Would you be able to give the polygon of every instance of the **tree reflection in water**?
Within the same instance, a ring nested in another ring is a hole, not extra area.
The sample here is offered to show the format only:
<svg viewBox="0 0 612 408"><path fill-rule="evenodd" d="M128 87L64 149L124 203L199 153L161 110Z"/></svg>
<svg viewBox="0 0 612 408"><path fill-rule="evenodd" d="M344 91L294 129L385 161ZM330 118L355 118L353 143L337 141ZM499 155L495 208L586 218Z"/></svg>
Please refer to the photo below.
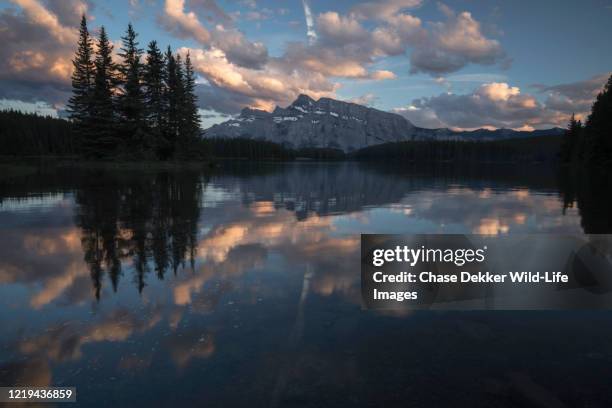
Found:
<svg viewBox="0 0 612 408"><path fill-rule="evenodd" d="M577 207L580 216L582 228L586 234L612 234L612 174L601 170L591 169L592 170L564 168L560 171L559 178L559 188L560 194L563 200L563 212L565 213L567 209Z"/></svg>
<svg viewBox="0 0 612 408"><path fill-rule="evenodd" d="M188 260L193 268L196 245L197 225L200 213L200 205L203 182L201 173L188 171L176 172L119 174L100 171L87 174L87 181L76 192L76 223L81 229L84 258L89 266L96 298L99 299L105 273L116 292L122 272L122 263L129 260L134 267L136 284L140 293L146 285L146 276L150 271L149 260L153 261L153 267L160 280L170 268L175 274L179 267L184 267Z"/></svg>

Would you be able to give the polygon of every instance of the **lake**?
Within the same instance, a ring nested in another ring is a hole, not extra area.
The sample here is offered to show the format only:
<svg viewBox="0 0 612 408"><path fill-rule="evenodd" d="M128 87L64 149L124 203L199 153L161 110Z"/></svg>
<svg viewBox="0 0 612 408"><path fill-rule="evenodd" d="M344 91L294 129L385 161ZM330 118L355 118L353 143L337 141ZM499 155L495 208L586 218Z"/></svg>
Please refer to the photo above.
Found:
<svg viewBox="0 0 612 408"><path fill-rule="evenodd" d="M100 407L194 407L358 407L373 406L444 407L612 407L612 312L436 312L392 313L361 310L360 296L360 233L467 233L490 234L541 233L612 233L610 189L596 179L564 174L553 169L523 166L491 167L442 166L423 168L341 163L224 164L218 169L117 169L48 165L33 172L0 180L0 385L76 386L78 405Z"/></svg>

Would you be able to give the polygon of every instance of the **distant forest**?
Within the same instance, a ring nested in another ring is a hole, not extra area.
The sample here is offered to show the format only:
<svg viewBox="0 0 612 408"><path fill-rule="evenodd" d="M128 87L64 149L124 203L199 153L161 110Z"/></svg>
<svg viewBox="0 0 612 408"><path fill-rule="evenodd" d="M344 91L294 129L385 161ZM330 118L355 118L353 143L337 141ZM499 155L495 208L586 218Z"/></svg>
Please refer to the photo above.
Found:
<svg viewBox="0 0 612 408"><path fill-rule="evenodd" d="M0 111L0 155L21 157L26 156L75 156L79 150L72 124L68 121L56 118L39 116L35 114L10 110L8 111Z"/></svg>
<svg viewBox="0 0 612 408"><path fill-rule="evenodd" d="M356 152L353 156L359 160L389 160L413 162L444 162L451 161L484 162L553 162L557 160L562 140L562 136L540 136L534 137L509 139L494 141L411 141L381 144L367 147Z"/></svg>

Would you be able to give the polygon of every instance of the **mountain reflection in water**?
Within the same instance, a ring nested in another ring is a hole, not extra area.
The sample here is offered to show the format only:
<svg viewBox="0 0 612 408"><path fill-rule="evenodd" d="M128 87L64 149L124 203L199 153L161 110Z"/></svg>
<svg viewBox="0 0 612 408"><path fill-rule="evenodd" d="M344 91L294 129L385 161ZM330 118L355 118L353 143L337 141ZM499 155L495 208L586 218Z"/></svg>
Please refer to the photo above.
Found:
<svg viewBox="0 0 612 408"><path fill-rule="evenodd" d="M499 312L384 314L360 310L359 233L612 233L609 180L534 168L400 168L344 163L242 164L207 172L192 170L111 170L57 167L0 183L0 385L76 385L78 400L83 406L279 406L367 406L386 403L413 406L573 406L577 405L610 406L612 391L607 380L612 356L610 313L503 313Z"/></svg>

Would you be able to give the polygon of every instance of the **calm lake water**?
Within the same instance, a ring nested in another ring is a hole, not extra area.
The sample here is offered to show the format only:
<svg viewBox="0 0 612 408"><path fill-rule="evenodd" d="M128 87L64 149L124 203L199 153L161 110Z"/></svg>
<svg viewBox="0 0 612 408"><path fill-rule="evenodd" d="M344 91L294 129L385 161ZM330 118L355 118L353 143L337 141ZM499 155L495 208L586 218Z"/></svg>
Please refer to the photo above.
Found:
<svg viewBox="0 0 612 408"><path fill-rule="evenodd" d="M226 165L214 171L110 170L62 167L46 168L35 174L0 180L0 385L76 386L79 406L120 407L341 407L360 406L455 407L612 407L612 312L425 312L394 314L360 310L359 233L480 233L487 234L612 232L610 200L599 199L597 181L560 175L547 168L460 168L404 169L348 163L295 163L270 165Z"/></svg>

